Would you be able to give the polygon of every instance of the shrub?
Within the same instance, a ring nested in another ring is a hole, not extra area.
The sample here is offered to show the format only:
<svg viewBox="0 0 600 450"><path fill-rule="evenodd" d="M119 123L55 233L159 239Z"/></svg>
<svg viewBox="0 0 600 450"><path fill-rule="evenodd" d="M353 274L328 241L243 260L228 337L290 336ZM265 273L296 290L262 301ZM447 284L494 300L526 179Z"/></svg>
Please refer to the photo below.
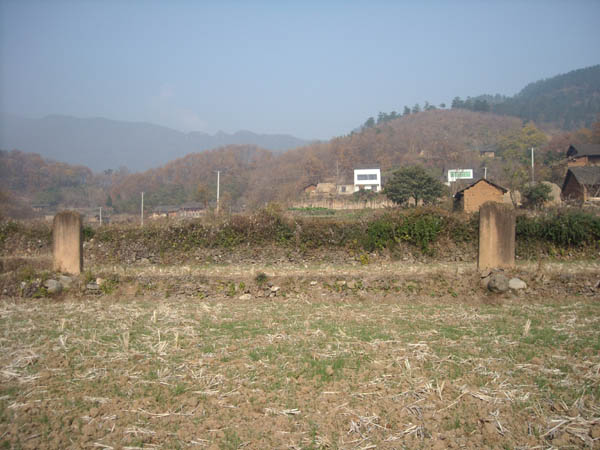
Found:
<svg viewBox="0 0 600 450"><path fill-rule="evenodd" d="M433 212L416 210L418 212L408 215L397 230L399 239L404 240L420 248L422 252L428 254L432 253L430 245L436 241L441 230L444 224L444 220L442 216Z"/></svg>
<svg viewBox="0 0 600 450"><path fill-rule="evenodd" d="M551 243L560 247L581 246L600 243L600 217L578 210L564 210L553 213L533 217L529 217L522 215L517 218L516 228L517 240L521 240L525 242L534 242L534 241Z"/></svg>
<svg viewBox="0 0 600 450"><path fill-rule="evenodd" d="M534 185L527 185L523 191L523 195L525 202L525 206L532 209L538 209L546 202L550 199L551 188L549 185L542 183L538 183Z"/></svg>

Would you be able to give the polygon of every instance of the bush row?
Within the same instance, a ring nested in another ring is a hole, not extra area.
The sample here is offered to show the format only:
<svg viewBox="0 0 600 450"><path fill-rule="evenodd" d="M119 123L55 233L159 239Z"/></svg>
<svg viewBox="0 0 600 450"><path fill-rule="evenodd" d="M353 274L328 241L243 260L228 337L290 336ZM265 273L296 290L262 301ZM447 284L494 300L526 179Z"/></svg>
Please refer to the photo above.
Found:
<svg viewBox="0 0 600 450"><path fill-rule="evenodd" d="M406 243L420 250L423 254L430 255L435 251L435 246L441 239L459 244L476 245L478 221L477 215L469 217L449 213L440 209L422 208L407 210L387 210L362 219L342 219L333 217L313 218L292 218L283 214L281 210L270 207L252 214L236 215L212 221L194 221L163 224L150 224L143 228L111 226L95 229L86 227L84 237L118 245L125 242L134 242L161 252L172 250L187 251L196 248L232 248L237 246L270 245L288 246L303 249L330 248L346 248L370 252L385 249L393 250L398 244ZM580 210L565 210L533 216L521 215L517 218L517 245L550 245L560 248L585 247L600 247L600 217ZM2 222L0 226L0 245L17 235L33 237L50 240L50 229L41 230L39 226L30 227L14 222Z"/></svg>

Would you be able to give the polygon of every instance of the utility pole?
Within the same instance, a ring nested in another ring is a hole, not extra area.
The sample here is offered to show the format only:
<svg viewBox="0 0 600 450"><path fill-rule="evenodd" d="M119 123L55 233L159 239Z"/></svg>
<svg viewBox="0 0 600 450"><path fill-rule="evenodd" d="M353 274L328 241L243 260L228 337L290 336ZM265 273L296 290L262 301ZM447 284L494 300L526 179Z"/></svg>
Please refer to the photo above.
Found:
<svg viewBox="0 0 600 450"><path fill-rule="evenodd" d="M531 147L531 181L532 185L535 183L534 178L534 147Z"/></svg>
<svg viewBox="0 0 600 450"><path fill-rule="evenodd" d="M144 222L144 192L141 192L141 225L143 228Z"/></svg>
<svg viewBox="0 0 600 450"><path fill-rule="evenodd" d="M484 179L487 179L487 167L484 167Z"/></svg>
<svg viewBox="0 0 600 450"><path fill-rule="evenodd" d="M220 170L217 170L217 200L216 209L217 215L219 212L219 206L220 188Z"/></svg>
<svg viewBox="0 0 600 450"><path fill-rule="evenodd" d="M99 207L99 217L100 227L102 224L102 207Z"/></svg>

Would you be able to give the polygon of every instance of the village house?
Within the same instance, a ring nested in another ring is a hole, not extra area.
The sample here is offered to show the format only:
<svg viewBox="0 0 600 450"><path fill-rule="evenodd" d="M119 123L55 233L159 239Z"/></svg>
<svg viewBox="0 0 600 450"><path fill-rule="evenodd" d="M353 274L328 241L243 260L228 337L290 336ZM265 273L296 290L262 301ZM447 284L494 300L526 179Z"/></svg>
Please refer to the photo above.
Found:
<svg viewBox="0 0 600 450"><path fill-rule="evenodd" d="M165 218L169 218L176 217L179 209L178 207L172 206L163 205L161 206L157 206L154 210L151 216L152 219Z"/></svg>
<svg viewBox="0 0 600 450"><path fill-rule="evenodd" d="M304 194L309 195L314 195L314 192L315 194L317 188L317 184L315 183L311 183L303 188L303 190Z"/></svg>
<svg viewBox="0 0 600 450"><path fill-rule="evenodd" d="M595 166L600 166L600 144L586 144L582 145L579 144L575 145L570 145L567 151L567 163L568 167Z"/></svg>
<svg viewBox="0 0 600 450"><path fill-rule="evenodd" d="M488 158L492 159L495 158L496 153L496 149L495 148L487 147L480 150L479 149L480 157L484 158Z"/></svg>
<svg viewBox="0 0 600 450"><path fill-rule="evenodd" d="M199 202L188 202L190 203L185 203L179 207L178 216L187 218L191 218L200 217L205 211L204 205Z"/></svg>
<svg viewBox="0 0 600 450"><path fill-rule="evenodd" d="M354 193L354 185L352 184L340 184L336 186L336 190L338 195L350 195Z"/></svg>
<svg viewBox="0 0 600 450"><path fill-rule="evenodd" d="M362 189L371 190L375 192L381 191L381 173L379 168L365 168L361 169L354 169L354 191L356 192Z"/></svg>
<svg viewBox="0 0 600 450"><path fill-rule="evenodd" d="M505 199L504 194L508 193L508 190L486 179L480 179L454 194L454 210L463 211L468 213L477 212L482 204L489 201L504 203Z"/></svg>
<svg viewBox="0 0 600 450"><path fill-rule="evenodd" d="M600 202L600 166L596 166L590 165L591 166L569 167L562 188L562 200L576 202L582 204L588 202Z"/></svg>

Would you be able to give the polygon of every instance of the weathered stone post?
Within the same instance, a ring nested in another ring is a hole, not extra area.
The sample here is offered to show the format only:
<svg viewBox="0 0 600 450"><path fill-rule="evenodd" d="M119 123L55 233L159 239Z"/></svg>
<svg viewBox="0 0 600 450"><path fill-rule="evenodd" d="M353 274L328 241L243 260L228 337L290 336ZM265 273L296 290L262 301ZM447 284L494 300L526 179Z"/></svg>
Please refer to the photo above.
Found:
<svg viewBox="0 0 600 450"><path fill-rule="evenodd" d="M500 268L510 268L515 266L515 249L516 215L515 211L511 206L493 202L486 202L480 207L479 232L478 270Z"/></svg>
<svg viewBox="0 0 600 450"><path fill-rule="evenodd" d="M55 271L76 275L80 274L83 269L83 253L82 222L81 217L78 212L70 211L62 211L55 216L53 222L53 266Z"/></svg>

